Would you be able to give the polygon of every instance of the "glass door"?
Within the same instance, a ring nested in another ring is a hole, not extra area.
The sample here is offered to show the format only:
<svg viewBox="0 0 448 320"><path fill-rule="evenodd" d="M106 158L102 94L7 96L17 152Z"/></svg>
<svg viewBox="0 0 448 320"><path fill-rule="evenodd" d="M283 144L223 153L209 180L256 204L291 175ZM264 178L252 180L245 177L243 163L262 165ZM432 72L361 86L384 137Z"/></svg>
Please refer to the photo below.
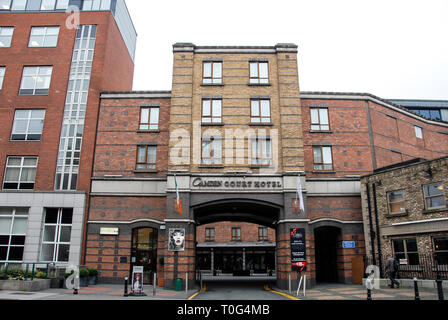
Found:
<svg viewBox="0 0 448 320"><path fill-rule="evenodd" d="M132 276L132 270L134 266L143 266L144 270L143 277L143 284L153 284L153 275L156 271L157 263L157 229L149 228L139 228L137 229L133 229L132 236L131 261L131 268L130 273Z"/></svg>

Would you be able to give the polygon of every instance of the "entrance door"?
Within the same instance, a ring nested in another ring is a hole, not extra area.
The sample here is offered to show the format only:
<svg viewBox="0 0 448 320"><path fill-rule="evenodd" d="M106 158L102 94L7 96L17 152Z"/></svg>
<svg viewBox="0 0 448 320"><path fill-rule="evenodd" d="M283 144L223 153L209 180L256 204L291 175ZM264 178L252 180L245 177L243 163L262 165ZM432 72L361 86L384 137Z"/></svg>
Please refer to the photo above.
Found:
<svg viewBox="0 0 448 320"><path fill-rule="evenodd" d="M144 270L143 279L143 284L153 284L153 275L156 271L157 261L157 229L149 228L140 228L136 229L133 229L132 236L131 261L131 268L130 273L132 273L133 266L143 266Z"/></svg>
<svg viewBox="0 0 448 320"><path fill-rule="evenodd" d="M323 227L315 229L315 248L316 270L316 282L338 282L337 257L337 248L338 240L340 233L340 229L333 227Z"/></svg>

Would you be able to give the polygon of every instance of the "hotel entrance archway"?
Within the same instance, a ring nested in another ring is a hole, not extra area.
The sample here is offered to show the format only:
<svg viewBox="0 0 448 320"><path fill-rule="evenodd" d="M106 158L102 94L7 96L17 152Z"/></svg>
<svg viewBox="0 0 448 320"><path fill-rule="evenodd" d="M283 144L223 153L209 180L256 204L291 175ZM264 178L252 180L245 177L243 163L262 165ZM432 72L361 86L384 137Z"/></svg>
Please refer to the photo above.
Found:
<svg viewBox="0 0 448 320"><path fill-rule="evenodd" d="M342 230L336 227L324 226L314 229L315 247L316 278L316 282L324 283L333 282L339 282L338 271L338 246Z"/></svg>

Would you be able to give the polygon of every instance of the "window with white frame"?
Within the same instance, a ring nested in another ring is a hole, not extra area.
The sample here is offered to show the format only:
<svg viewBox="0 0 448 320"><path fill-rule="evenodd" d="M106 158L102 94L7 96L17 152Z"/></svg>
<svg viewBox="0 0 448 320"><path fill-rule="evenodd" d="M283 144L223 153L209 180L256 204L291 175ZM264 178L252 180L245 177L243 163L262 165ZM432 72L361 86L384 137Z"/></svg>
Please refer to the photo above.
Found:
<svg viewBox="0 0 448 320"><path fill-rule="evenodd" d="M221 137L216 137L212 136L210 137L203 137L202 140L202 164L209 165L217 164L221 164L222 162L222 146Z"/></svg>
<svg viewBox="0 0 448 320"><path fill-rule="evenodd" d="M10 208L0 207L0 262L10 262L12 261L19 262L23 261L23 256L26 236L28 215L28 208Z"/></svg>
<svg viewBox="0 0 448 320"><path fill-rule="evenodd" d="M48 95L50 86L52 71L52 66L30 66L28 67L24 67L23 72L22 80L19 92L20 95Z"/></svg>
<svg viewBox="0 0 448 320"><path fill-rule="evenodd" d="M0 0L0 10L9 10L11 7L11 0Z"/></svg>
<svg viewBox="0 0 448 320"><path fill-rule="evenodd" d="M251 165L267 166L272 165L272 145L270 137L252 137L251 140Z"/></svg>
<svg viewBox="0 0 448 320"><path fill-rule="evenodd" d="M423 186L424 195L425 199L425 208L428 209L445 208L446 206L446 202L444 194L444 187L442 182L438 182L438 183L429 184Z"/></svg>
<svg viewBox="0 0 448 320"><path fill-rule="evenodd" d="M44 262L69 262L69 256L71 236L73 215L73 208L45 208L45 213L40 260Z"/></svg>
<svg viewBox="0 0 448 320"><path fill-rule="evenodd" d="M22 11L26 9L27 1L28 0L14 0L11 9L13 10Z"/></svg>
<svg viewBox="0 0 448 320"><path fill-rule="evenodd" d="M415 130L416 137L419 139L423 139L423 137L422 128L418 126L414 126Z"/></svg>
<svg viewBox="0 0 448 320"><path fill-rule="evenodd" d="M52 10L63 10L67 9L69 2L69 0L42 0L41 7L41 11Z"/></svg>
<svg viewBox="0 0 448 320"><path fill-rule="evenodd" d="M37 168L38 159L37 157L15 156L8 156L7 161L3 183L3 190L30 190L34 189L36 172Z"/></svg>
<svg viewBox="0 0 448 320"><path fill-rule="evenodd" d="M105 10L109 10L111 6L111 0L84 0L83 7L82 11L92 11Z"/></svg>
<svg viewBox="0 0 448 320"><path fill-rule="evenodd" d="M222 82L222 62L218 61L204 61L203 64L203 84L221 84Z"/></svg>
<svg viewBox="0 0 448 320"><path fill-rule="evenodd" d="M269 83L269 79L268 62L251 61L250 64L250 84L267 84Z"/></svg>
<svg viewBox="0 0 448 320"><path fill-rule="evenodd" d="M314 147L313 148L313 170L318 171L332 171L333 169L332 152L332 147L330 146L316 146Z"/></svg>
<svg viewBox="0 0 448 320"><path fill-rule="evenodd" d="M57 46L59 31L60 27L32 27L30 37L29 43L29 47L55 47Z"/></svg>
<svg viewBox="0 0 448 320"><path fill-rule="evenodd" d="M222 121L222 100L220 99L214 99L204 98L202 101L202 123L221 123Z"/></svg>
<svg viewBox="0 0 448 320"><path fill-rule="evenodd" d="M406 212L405 199L404 194L404 190L399 190L395 191L392 191L387 193L387 197L389 212L389 214L397 214L404 213Z"/></svg>
<svg viewBox="0 0 448 320"><path fill-rule="evenodd" d="M0 92L1 92L3 84L5 73L5 69L7 68L3 67L0 67Z"/></svg>
<svg viewBox="0 0 448 320"><path fill-rule="evenodd" d="M157 146L153 145L145 145L143 146L138 146L137 151L137 160L136 169L139 170L152 170L156 169L156 158Z"/></svg>
<svg viewBox="0 0 448 320"><path fill-rule="evenodd" d="M7 48L11 46L12 38L13 37L14 29L13 27L0 27L0 48Z"/></svg>
<svg viewBox="0 0 448 320"><path fill-rule="evenodd" d="M45 114L45 110L37 109L33 109L31 110L16 110L14 120L12 133L11 138L12 141L37 141L41 139L42 131L44 122Z"/></svg>
<svg viewBox="0 0 448 320"><path fill-rule="evenodd" d="M271 116L270 107L270 100L268 99L251 99L251 123L270 123L271 119L270 114Z"/></svg>
<svg viewBox="0 0 448 320"><path fill-rule="evenodd" d="M156 130L158 129L159 117L159 107L141 107L140 116L140 121L139 130Z"/></svg>
<svg viewBox="0 0 448 320"><path fill-rule="evenodd" d="M326 108L310 108L311 120L311 130L316 131L329 131L330 128L329 124L328 109Z"/></svg>

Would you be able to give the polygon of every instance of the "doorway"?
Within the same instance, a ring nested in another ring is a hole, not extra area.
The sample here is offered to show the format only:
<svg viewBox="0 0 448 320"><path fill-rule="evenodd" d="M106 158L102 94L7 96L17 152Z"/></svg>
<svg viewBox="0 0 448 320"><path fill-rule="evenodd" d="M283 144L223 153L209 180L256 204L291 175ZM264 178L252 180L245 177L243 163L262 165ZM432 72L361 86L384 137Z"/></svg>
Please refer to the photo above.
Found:
<svg viewBox="0 0 448 320"><path fill-rule="evenodd" d="M131 264L130 274L132 275L132 271L134 266L143 266L144 273L143 274L143 284L153 284L153 274L158 271L156 270L157 264L157 244L158 230L151 228L137 228L132 231Z"/></svg>
<svg viewBox="0 0 448 320"><path fill-rule="evenodd" d="M338 257L338 243L340 236L340 229L335 227L321 227L314 230L315 241L315 250L316 272L316 282L338 282L338 267L337 263Z"/></svg>

